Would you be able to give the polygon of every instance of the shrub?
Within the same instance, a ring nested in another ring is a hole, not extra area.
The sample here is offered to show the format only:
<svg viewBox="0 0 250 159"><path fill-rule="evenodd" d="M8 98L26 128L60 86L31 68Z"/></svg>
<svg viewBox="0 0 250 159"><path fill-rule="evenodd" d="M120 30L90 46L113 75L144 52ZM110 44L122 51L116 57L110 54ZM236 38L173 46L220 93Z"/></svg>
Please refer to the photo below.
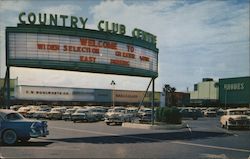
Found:
<svg viewBox="0 0 250 159"><path fill-rule="evenodd" d="M156 121L159 122L163 122L169 124L180 124L181 122L181 114L180 114L178 109L175 107L167 108L169 107L159 107L158 109L157 107L156 114Z"/></svg>

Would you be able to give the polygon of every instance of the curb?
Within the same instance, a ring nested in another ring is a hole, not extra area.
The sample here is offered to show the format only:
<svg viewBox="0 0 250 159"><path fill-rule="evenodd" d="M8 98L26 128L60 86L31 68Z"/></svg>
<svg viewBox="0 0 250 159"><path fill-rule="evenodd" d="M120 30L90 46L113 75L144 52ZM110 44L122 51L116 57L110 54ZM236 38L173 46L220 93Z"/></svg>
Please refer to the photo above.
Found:
<svg viewBox="0 0 250 159"><path fill-rule="evenodd" d="M173 124L159 125L142 124L132 123L122 123L122 127L131 128L143 129L156 130L163 130L165 129L169 130L173 130L185 128L187 127L186 123L178 124L177 125Z"/></svg>

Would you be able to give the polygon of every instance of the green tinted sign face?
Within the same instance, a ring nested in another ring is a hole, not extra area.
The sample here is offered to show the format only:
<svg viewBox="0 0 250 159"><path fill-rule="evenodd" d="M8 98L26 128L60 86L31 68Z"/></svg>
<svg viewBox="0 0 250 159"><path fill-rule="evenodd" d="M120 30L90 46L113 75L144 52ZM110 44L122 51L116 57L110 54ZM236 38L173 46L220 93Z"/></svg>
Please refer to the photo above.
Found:
<svg viewBox="0 0 250 159"><path fill-rule="evenodd" d="M92 30L87 30L67 28L63 27L33 26L27 25L29 26L20 26L16 28L6 28L7 54L7 66L13 66L43 68L67 70L100 73L124 75L148 77L158 77L158 50L155 45L147 42L144 42L136 38L113 34Z"/></svg>
<svg viewBox="0 0 250 159"><path fill-rule="evenodd" d="M241 78L236 78L220 79L219 82L219 98L221 103L234 104L250 104L250 77L239 77Z"/></svg>

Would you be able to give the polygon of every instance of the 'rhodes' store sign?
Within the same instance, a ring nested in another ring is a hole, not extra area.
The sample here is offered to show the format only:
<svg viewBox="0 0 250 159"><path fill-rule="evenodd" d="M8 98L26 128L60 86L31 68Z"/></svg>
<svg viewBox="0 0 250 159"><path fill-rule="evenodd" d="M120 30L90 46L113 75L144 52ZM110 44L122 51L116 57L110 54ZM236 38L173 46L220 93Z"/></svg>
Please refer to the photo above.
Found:
<svg viewBox="0 0 250 159"><path fill-rule="evenodd" d="M59 26L75 28L80 28L85 29L88 18L72 16L64 15L51 14L41 13L36 14L32 12L31 12L27 14L25 12L21 12L19 15L19 20L20 24L27 24L36 25L34 24L44 25ZM125 25L116 23L111 23L107 21L101 20L97 25L97 27L99 31L108 32L114 34L126 35L126 29ZM152 34L137 28L136 28L132 30L132 37L133 37L152 43L156 45L157 40L156 36Z"/></svg>

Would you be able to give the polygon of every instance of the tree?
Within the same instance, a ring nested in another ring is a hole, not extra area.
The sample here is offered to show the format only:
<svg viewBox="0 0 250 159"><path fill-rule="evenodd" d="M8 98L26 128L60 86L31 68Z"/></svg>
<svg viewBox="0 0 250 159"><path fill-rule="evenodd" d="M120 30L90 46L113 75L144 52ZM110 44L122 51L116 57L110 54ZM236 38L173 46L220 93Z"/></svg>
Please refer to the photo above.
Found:
<svg viewBox="0 0 250 159"><path fill-rule="evenodd" d="M165 95L165 100L166 106L172 105L173 103L173 101L175 101L173 94L174 91L175 93L176 89L175 87L171 87L169 84L165 84L163 88L163 91Z"/></svg>

